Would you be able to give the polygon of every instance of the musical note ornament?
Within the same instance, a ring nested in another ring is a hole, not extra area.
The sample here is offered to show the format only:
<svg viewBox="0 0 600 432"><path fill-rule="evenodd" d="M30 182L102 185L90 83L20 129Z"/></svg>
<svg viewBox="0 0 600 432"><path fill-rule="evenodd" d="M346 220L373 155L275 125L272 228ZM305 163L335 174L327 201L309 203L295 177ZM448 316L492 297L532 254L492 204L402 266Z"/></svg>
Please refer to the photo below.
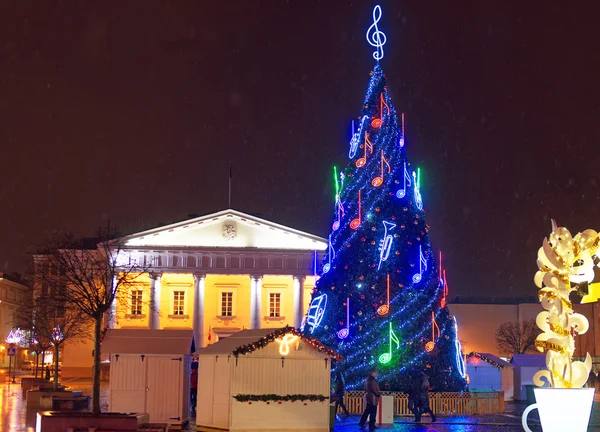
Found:
<svg viewBox="0 0 600 432"><path fill-rule="evenodd" d="M395 334L392 329L392 324L390 321L389 326L389 352L380 355L379 360L380 363L386 364L390 362L392 358L392 343L396 343L396 349L398 349L400 344L400 340L399 339Z"/></svg>
<svg viewBox="0 0 600 432"><path fill-rule="evenodd" d="M403 187L398 190L396 194L397 198L402 198L406 196L407 187L411 187L411 177L408 172L406 168L406 162L404 162L404 170L403 183Z"/></svg>
<svg viewBox="0 0 600 432"><path fill-rule="evenodd" d="M349 298L347 298L346 305L346 327L342 329L337 332L338 338L343 339L345 339L349 334L349 321L350 317L349 310Z"/></svg>
<svg viewBox="0 0 600 432"><path fill-rule="evenodd" d="M378 268L378 271L381 267L381 263L387 260L390 253L393 240L393 236L388 234L388 229L391 230L396 227L396 224L388 221L383 221L384 229L384 235L379 245L380 257Z"/></svg>
<svg viewBox="0 0 600 432"><path fill-rule="evenodd" d="M386 42L386 36L383 32L379 31L377 24L380 20L382 15L381 7L377 4L373 10L373 23L368 29L366 36L367 42L372 46L376 48L376 50L373 54L374 59L378 61L382 59L384 56L383 46Z"/></svg>
<svg viewBox="0 0 600 432"><path fill-rule="evenodd" d="M359 190L358 193L358 217L352 220L349 225L351 229L355 230L360 226L361 220L361 190Z"/></svg>
<svg viewBox="0 0 600 432"><path fill-rule="evenodd" d="M423 274L427 269L427 263L425 258L422 253L422 246L419 246L419 273L415 274L412 279L414 283L418 283L422 280L422 276Z"/></svg>
<svg viewBox="0 0 600 432"><path fill-rule="evenodd" d="M337 220L333 223L332 227L333 231L337 231L339 229L341 222L341 218L344 216L345 212L343 205L343 204L338 197L337 206Z"/></svg>
<svg viewBox="0 0 600 432"><path fill-rule="evenodd" d="M390 276L388 273L387 278L387 300L386 304L380 306L377 310L378 315L383 316L384 316L389 313L390 309Z"/></svg>
<svg viewBox="0 0 600 432"><path fill-rule="evenodd" d="M332 261L335 257L336 256L334 248L332 247L331 240L331 235L329 235L328 252L328 263L326 263L323 267L323 274L327 273L331 268L331 263Z"/></svg>
<svg viewBox="0 0 600 432"><path fill-rule="evenodd" d="M425 346L425 351L430 352L434 349L435 345L436 332L435 331L437 328L437 337L439 338L440 334L440 330L435 319L435 315L433 311L432 310L431 316L432 314L432 340L426 343Z"/></svg>
<svg viewBox="0 0 600 432"><path fill-rule="evenodd" d="M413 174L414 185L414 189L415 203L417 207L419 210L423 210L423 204L422 199L419 188L419 182L416 174L413 170L412 176Z"/></svg>
<svg viewBox="0 0 600 432"><path fill-rule="evenodd" d="M374 187L378 187L382 185L384 180L384 163L386 167L387 165L387 171L388 175L391 171L391 169L390 165L387 160L384 156L384 153L382 149L381 154L381 166L380 173L381 175L376 177L372 180L372 184Z"/></svg>
<svg viewBox="0 0 600 432"><path fill-rule="evenodd" d="M282 337L275 340L280 344L279 351L280 355L285 356L289 355L290 349L290 345L298 341L299 337L295 335L291 334L287 334Z"/></svg>
<svg viewBox="0 0 600 432"><path fill-rule="evenodd" d="M373 151L373 146L369 138L370 134L369 133L365 133L365 139L364 143L362 147L364 148L364 157L358 159L355 163L356 167L360 168L366 165L367 159L367 151L368 149L372 155Z"/></svg>
<svg viewBox="0 0 600 432"><path fill-rule="evenodd" d="M314 298L310 304L306 319L306 323L312 328L310 328L311 334L319 326L323 318L327 303L327 294L323 294L319 296Z"/></svg>
<svg viewBox="0 0 600 432"><path fill-rule="evenodd" d="M387 114L389 115L390 110L388 105L387 104L384 99L383 93L380 93L380 106L379 117L376 117L372 120L371 125L374 129L380 128L383 122L383 111L384 107L387 108Z"/></svg>
<svg viewBox="0 0 600 432"><path fill-rule="evenodd" d="M365 114L360 121L360 125L358 131L354 133L354 120L352 126L352 137L350 143L349 158L352 159L354 158L359 147L360 139L362 135L362 131L364 127L365 122L370 117Z"/></svg>
<svg viewBox="0 0 600 432"><path fill-rule="evenodd" d="M404 128L405 122L404 117L404 113L402 113L401 116L401 125L402 123L401 130L401 135L399 141L399 145L401 148L405 145L404 134Z"/></svg>

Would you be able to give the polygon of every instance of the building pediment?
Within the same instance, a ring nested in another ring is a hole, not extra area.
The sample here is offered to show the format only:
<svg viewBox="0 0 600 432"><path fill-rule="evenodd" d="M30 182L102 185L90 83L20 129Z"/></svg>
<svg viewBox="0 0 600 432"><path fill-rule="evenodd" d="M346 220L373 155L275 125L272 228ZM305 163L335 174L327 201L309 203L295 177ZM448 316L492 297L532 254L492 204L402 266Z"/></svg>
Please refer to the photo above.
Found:
<svg viewBox="0 0 600 432"><path fill-rule="evenodd" d="M126 247L189 248L253 248L287 250L325 250L327 246L327 240L317 236L310 234L234 210L229 209L216 213L191 219L131 235L124 238Z"/></svg>

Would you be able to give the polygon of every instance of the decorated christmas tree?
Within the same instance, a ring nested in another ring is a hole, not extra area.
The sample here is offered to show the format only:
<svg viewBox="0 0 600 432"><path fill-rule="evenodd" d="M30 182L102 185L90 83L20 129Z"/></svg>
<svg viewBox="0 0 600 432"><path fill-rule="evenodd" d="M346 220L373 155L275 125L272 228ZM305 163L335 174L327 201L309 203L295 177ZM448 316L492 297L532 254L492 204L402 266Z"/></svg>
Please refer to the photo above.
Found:
<svg viewBox="0 0 600 432"><path fill-rule="evenodd" d="M372 72L360 116L355 123L349 150L349 164L339 173L334 173L336 189L334 218L321 276L316 285L302 330L339 352L344 359L333 368L342 372L349 388L361 388L370 368L377 367L382 390L405 390L409 387L410 370L420 370L428 374L434 391L460 391L466 388L464 365L455 320L451 317L445 304L447 289L444 275L438 264L430 242L421 193L419 171L412 168L407 158L406 143L379 61L383 58L384 35L377 29L377 7L374 12L375 22L366 36L377 49L374 56L377 61Z"/></svg>

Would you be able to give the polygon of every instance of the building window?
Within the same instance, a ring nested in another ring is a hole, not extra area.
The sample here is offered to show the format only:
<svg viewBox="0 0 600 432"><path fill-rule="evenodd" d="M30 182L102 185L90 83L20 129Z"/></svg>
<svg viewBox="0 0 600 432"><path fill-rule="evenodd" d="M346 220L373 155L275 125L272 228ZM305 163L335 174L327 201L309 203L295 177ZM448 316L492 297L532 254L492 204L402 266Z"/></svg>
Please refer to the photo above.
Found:
<svg viewBox="0 0 600 432"><path fill-rule="evenodd" d="M174 291L173 296L174 301L173 304L173 315L184 315L184 302L185 300L184 291Z"/></svg>
<svg viewBox="0 0 600 432"><path fill-rule="evenodd" d="M222 292L221 295L221 316L233 316L233 292Z"/></svg>
<svg viewBox="0 0 600 432"><path fill-rule="evenodd" d="M272 317L280 317L281 315L281 294L279 293L270 293L269 296L269 316Z"/></svg>
<svg viewBox="0 0 600 432"><path fill-rule="evenodd" d="M141 315L142 313L142 290L135 290L131 291L131 315Z"/></svg>

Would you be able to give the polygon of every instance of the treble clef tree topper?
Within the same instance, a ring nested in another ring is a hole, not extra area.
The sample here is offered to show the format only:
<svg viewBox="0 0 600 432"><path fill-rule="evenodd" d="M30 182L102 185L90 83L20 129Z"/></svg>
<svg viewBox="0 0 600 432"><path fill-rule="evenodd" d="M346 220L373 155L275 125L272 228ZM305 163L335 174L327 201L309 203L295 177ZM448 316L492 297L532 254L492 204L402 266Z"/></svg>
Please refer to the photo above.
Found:
<svg viewBox="0 0 600 432"><path fill-rule="evenodd" d="M373 10L373 23L368 29L366 36L367 42L372 46L376 48L376 50L373 54L374 59L378 61L382 59L384 56L383 46L386 42L386 38L385 34L378 29L377 24L380 21L382 14L381 8L378 4Z"/></svg>

